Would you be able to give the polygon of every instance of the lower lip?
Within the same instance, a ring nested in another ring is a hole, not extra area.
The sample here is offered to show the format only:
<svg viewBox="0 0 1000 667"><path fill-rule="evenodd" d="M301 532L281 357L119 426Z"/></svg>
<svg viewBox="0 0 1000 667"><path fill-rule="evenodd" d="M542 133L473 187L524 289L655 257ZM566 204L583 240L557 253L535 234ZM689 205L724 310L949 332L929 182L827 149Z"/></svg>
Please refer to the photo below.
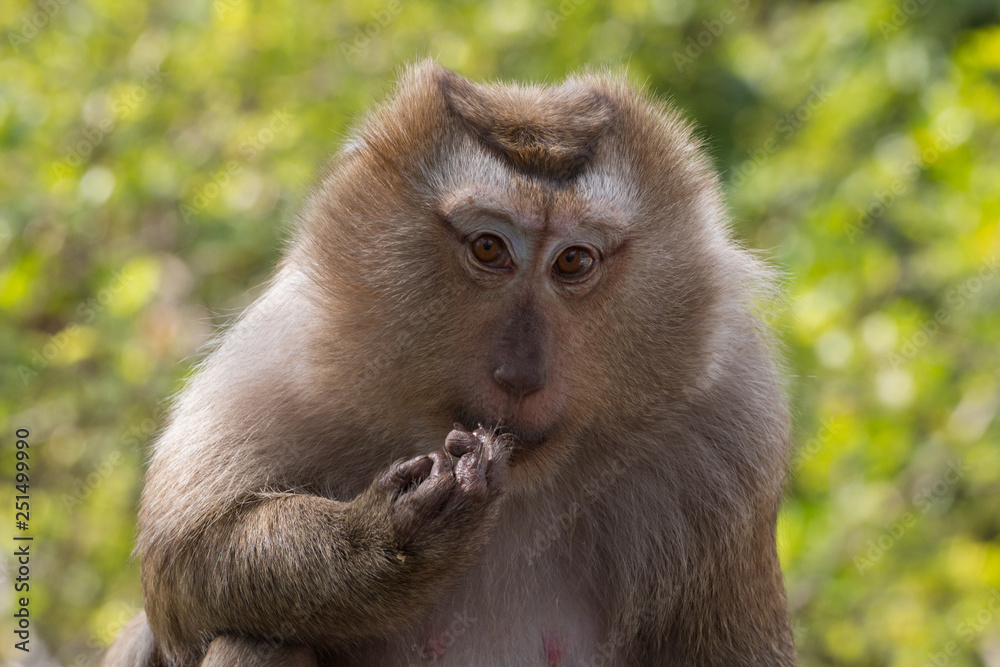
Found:
<svg viewBox="0 0 1000 667"><path fill-rule="evenodd" d="M549 437L548 433L543 434L538 437L533 437L527 438L522 436L515 432L508 429L493 429L493 431L499 435L504 435L509 436L513 453L520 451L530 451L538 448L542 446L548 441Z"/></svg>
<svg viewBox="0 0 1000 667"><path fill-rule="evenodd" d="M453 420L461 424L470 432L481 427L500 435L509 434L513 450L533 450L545 444L551 437L553 429L548 429L541 431L533 431L519 433L518 429L505 426L499 428L495 420L478 418L474 413L459 409L454 411Z"/></svg>
<svg viewBox="0 0 1000 667"><path fill-rule="evenodd" d="M480 428L490 431L497 435L504 435L509 436L514 449L522 449L527 450L534 449L544 444L550 438L550 433L540 434L540 437L524 437L518 434L515 430L505 427L498 427L494 424L482 421L464 420L457 420L465 429L471 432Z"/></svg>

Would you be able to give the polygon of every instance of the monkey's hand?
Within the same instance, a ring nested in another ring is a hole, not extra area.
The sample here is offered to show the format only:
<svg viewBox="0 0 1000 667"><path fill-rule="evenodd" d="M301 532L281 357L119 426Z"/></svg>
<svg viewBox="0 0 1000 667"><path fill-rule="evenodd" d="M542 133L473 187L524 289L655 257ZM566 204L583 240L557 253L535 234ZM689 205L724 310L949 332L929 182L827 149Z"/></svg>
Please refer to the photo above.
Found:
<svg viewBox="0 0 1000 667"><path fill-rule="evenodd" d="M389 501L387 508L393 539L400 551L396 558L404 561L411 554L420 560L443 558L449 560L438 564L461 565L453 559L475 552L485 539L497 511L503 488L502 480L506 470L509 448L491 433L482 429L470 433L458 424L446 438L444 450L396 464L376 481L373 491ZM369 509L363 501L358 508Z"/></svg>
<svg viewBox="0 0 1000 667"><path fill-rule="evenodd" d="M288 493L270 494L230 509L229 514L204 528L186 548L146 549L143 558L144 576L162 583L159 596L147 599L148 619L164 652L178 664L195 663L203 636L224 635L265 638L292 645L339 647L393 635L437 601L461 569L471 563L487 541L499 510L508 455L506 444L483 430L472 433L457 429L448 435L444 450L396 464L350 502L312 495Z"/></svg>

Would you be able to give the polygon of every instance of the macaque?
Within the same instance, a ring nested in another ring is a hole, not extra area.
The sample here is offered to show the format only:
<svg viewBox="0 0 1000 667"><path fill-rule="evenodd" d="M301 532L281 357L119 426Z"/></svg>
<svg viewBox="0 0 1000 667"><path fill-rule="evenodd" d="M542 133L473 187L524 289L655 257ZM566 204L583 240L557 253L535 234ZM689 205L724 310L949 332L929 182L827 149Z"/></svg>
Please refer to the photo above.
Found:
<svg viewBox="0 0 1000 667"><path fill-rule="evenodd" d="M105 665L423 665L490 666L795 665L795 657L774 532L786 465L789 421L771 336L756 314L773 289L768 268L732 239L718 178L687 121L619 76L587 73L555 86L477 85L429 61L409 68L389 99L369 116L343 147L301 213L292 241L266 291L221 338L179 396L165 431L155 444L141 502L138 537L145 611L128 626L106 658Z"/></svg>

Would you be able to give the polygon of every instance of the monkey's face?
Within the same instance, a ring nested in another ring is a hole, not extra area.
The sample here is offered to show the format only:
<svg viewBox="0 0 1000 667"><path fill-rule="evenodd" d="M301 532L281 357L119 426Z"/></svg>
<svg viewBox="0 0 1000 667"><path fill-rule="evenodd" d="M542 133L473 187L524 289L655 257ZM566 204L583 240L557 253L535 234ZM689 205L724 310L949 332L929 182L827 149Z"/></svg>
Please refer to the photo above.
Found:
<svg viewBox="0 0 1000 667"><path fill-rule="evenodd" d="M482 424L513 433L522 448L537 448L558 431L561 424L575 412L588 384L594 386L590 334L596 292L607 285L611 264L626 244L625 230L590 210L570 190L560 194L544 186L512 178L504 188L490 188L482 184L464 186L444 199L436 216L451 249L449 263L460 289L455 290L457 310L470 325L456 351L465 362L452 393L451 416L470 429Z"/></svg>
<svg viewBox="0 0 1000 667"><path fill-rule="evenodd" d="M558 88L482 87L433 66L414 71L393 100L369 119L329 173L305 228L307 255L301 265L313 269L315 282L329 289L333 336L325 347L338 388L360 396L354 419L442 437L456 420L471 430L481 425L513 432L524 451L564 451L584 431L606 441L610 432L629 430L628 420L657 420L656 414L681 399L704 370L719 327L710 317L718 298L720 254L725 250L714 181L685 124L623 86L602 79L572 81Z"/></svg>

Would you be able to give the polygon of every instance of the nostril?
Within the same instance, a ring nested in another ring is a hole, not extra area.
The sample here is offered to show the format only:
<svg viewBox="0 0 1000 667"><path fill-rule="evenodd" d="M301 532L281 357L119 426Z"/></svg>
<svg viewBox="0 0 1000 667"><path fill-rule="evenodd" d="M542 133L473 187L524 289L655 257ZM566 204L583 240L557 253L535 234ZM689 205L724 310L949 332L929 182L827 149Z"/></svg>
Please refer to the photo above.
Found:
<svg viewBox="0 0 1000 667"><path fill-rule="evenodd" d="M493 376L495 380L504 390L513 395L520 397L530 394L538 390L543 386L545 381L544 374L536 369L519 367L515 365L504 364L495 369Z"/></svg>

